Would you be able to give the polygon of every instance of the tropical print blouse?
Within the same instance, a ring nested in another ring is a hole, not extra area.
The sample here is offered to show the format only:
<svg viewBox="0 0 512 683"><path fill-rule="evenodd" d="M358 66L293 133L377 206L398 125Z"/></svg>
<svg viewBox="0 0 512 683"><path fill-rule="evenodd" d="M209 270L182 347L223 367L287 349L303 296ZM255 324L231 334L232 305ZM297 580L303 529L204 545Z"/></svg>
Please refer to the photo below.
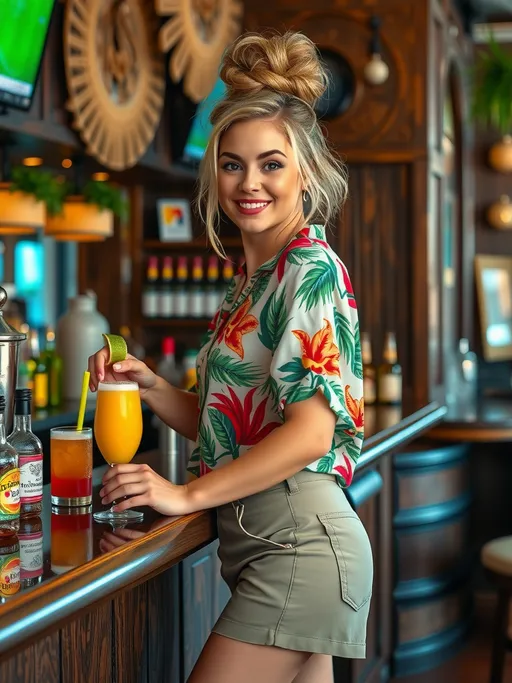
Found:
<svg viewBox="0 0 512 683"><path fill-rule="evenodd" d="M320 389L336 416L335 432L330 451L308 466L308 470L337 474L343 486L349 486L361 450L363 435L363 377L356 303L347 270L337 255L328 245L323 227L310 226L299 233L276 255L261 266L242 289L245 276L241 270L232 280L222 305L210 325L206 341L198 356L197 367L199 403L198 443L191 456L188 469L192 475L200 476L241 456L284 422L285 405L311 398Z"/></svg>

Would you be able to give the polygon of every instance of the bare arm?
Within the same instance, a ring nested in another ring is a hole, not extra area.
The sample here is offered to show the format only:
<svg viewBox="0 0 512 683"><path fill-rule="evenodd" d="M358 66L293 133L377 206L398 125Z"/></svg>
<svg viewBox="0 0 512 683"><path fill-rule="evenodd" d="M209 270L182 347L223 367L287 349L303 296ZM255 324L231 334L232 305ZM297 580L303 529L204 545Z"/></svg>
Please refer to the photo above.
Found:
<svg viewBox="0 0 512 683"><path fill-rule="evenodd" d="M197 441L198 414L199 399L197 394L179 389L171 385L160 376L156 376L156 384L142 395L142 399L164 423L183 436L193 441Z"/></svg>
<svg viewBox="0 0 512 683"><path fill-rule="evenodd" d="M89 358L88 367L90 374L90 389L95 392L100 381L119 381L126 380L138 382L141 398L152 409L159 418L182 436L195 441L197 437L198 413L198 396L192 393L184 391L172 386L164 379L156 374L143 362L128 354L126 359L112 366L108 364L109 350L105 347Z"/></svg>
<svg viewBox="0 0 512 683"><path fill-rule="evenodd" d="M329 451L335 427L336 418L322 394L317 393L309 399L287 406L285 410L285 423L273 431L244 455L186 485L174 485L156 473L147 465L130 464L114 466L108 470L103 479L104 486L100 493L104 504L128 496L133 496L117 504L117 509L122 510L141 505L149 505L164 515L182 515L224 504L264 490L295 474L309 464Z"/></svg>

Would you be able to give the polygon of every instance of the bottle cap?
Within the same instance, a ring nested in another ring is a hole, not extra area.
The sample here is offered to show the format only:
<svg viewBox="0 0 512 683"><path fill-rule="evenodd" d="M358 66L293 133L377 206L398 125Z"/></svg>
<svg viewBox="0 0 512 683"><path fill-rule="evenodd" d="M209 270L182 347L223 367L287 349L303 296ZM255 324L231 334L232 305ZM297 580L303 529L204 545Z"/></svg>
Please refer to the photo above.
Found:
<svg viewBox="0 0 512 683"><path fill-rule="evenodd" d="M14 412L19 415L30 415L32 395L32 390L25 388L17 389L16 388L14 397L15 401Z"/></svg>
<svg viewBox="0 0 512 683"><path fill-rule="evenodd" d="M168 355L176 353L175 352L175 341L173 337L165 337L162 342L162 352L164 355Z"/></svg>
<svg viewBox="0 0 512 683"><path fill-rule="evenodd" d="M6 404L5 396L1 395L0 398L0 413L1 413L5 412Z"/></svg>

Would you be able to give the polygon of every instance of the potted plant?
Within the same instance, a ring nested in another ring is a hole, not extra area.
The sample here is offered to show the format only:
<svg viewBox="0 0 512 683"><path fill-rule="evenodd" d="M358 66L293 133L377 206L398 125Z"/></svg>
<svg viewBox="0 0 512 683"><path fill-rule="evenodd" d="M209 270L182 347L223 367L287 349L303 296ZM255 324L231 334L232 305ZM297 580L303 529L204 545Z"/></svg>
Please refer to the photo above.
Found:
<svg viewBox="0 0 512 683"><path fill-rule="evenodd" d="M474 71L473 115L475 120L488 127L493 128L501 134L502 139L491 148L489 155L489 162L495 169L504 172L512 172L512 54L501 48L491 33L487 49L478 55Z"/></svg>
<svg viewBox="0 0 512 683"><path fill-rule="evenodd" d="M90 180L85 184L82 195L68 194L65 198L61 212L49 218L46 228L48 234L59 240L88 241L101 241L113 235L113 219L114 215L125 221L128 216L128 203L120 189L106 182Z"/></svg>

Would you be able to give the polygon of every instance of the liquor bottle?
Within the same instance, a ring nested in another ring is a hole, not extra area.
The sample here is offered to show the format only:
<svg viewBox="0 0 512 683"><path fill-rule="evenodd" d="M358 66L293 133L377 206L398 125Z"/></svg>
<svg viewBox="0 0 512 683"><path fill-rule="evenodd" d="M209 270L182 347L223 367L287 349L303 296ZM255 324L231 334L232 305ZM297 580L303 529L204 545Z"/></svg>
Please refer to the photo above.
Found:
<svg viewBox="0 0 512 683"><path fill-rule="evenodd" d="M372 349L370 337L368 333L362 333L361 338L361 344L363 368L363 385L364 405L373 405L376 401L377 396L376 369L372 361Z"/></svg>
<svg viewBox="0 0 512 683"><path fill-rule="evenodd" d="M234 273L233 263L229 257L224 260L222 271L222 276L218 293L218 301L217 308L223 303L229 285L233 277Z"/></svg>
<svg viewBox="0 0 512 683"><path fill-rule="evenodd" d="M219 306L219 289L218 285L219 279L219 264L217 256L213 255L208 258L206 291L205 302L205 314L208 318L212 318L216 313Z"/></svg>
<svg viewBox="0 0 512 683"><path fill-rule="evenodd" d="M47 408L49 404L49 375L45 355L42 353L36 361L36 365L33 377L33 392L34 408L39 410Z"/></svg>
<svg viewBox="0 0 512 683"><path fill-rule="evenodd" d="M383 352L383 362L379 365L378 372L378 402L382 404L393 405L400 404L402 399L402 370L397 358L397 351L396 338L395 334L391 332L387 332L385 336L385 340Z"/></svg>
<svg viewBox="0 0 512 683"><path fill-rule="evenodd" d="M20 549L18 537L15 535L7 537L0 537L0 603L4 603L8 600L20 590Z"/></svg>
<svg viewBox="0 0 512 683"><path fill-rule="evenodd" d="M192 389L196 386L197 380L196 366L198 350L196 349L187 349L184 354L183 359L183 376L181 382L181 388L188 391Z"/></svg>
<svg viewBox="0 0 512 683"><path fill-rule="evenodd" d="M144 316L153 318L158 316L158 288L157 284L159 275L158 263L158 259L155 255L148 258L148 264L146 278L146 285L145 285L142 297L142 312Z"/></svg>
<svg viewBox="0 0 512 683"><path fill-rule="evenodd" d="M63 377L63 363L62 358L57 352L55 346L55 333L52 328L48 328L46 336L47 342L44 356L46 361L48 376L48 405L51 407L59 407L62 402L63 391L62 387Z"/></svg>
<svg viewBox="0 0 512 683"><path fill-rule="evenodd" d="M20 519L20 528L18 533L20 560L20 576L21 588L27 588L41 582L43 571L43 528L41 518L37 516L33 516Z"/></svg>
<svg viewBox="0 0 512 683"><path fill-rule="evenodd" d="M173 266L172 257L166 255L163 260L161 283L158 293L158 315L164 318L169 318L173 316Z"/></svg>
<svg viewBox="0 0 512 683"><path fill-rule="evenodd" d="M193 258L191 282L189 289L189 316L196 318L200 318L205 316L205 292L203 286L204 271L203 264L203 260L201 256L196 256Z"/></svg>
<svg viewBox="0 0 512 683"><path fill-rule="evenodd" d="M162 345L162 357L157 368L157 373L173 386L179 387L181 382L181 374L177 366L175 355L175 341L173 337L168 336L163 338Z"/></svg>
<svg viewBox="0 0 512 683"><path fill-rule="evenodd" d="M180 256L178 259L176 278L177 285L176 285L174 301L174 315L177 317L187 317L189 313L188 308L188 294L187 290L188 270L187 256Z"/></svg>
<svg viewBox="0 0 512 683"><path fill-rule="evenodd" d="M14 448L18 455L18 461L20 473L20 517L38 515L42 512L43 482L43 453L41 441L34 435L31 429L31 391L27 389L17 389L15 393L13 430L6 440Z"/></svg>
<svg viewBox="0 0 512 683"><path fill-rule="evenodd" d="M4 396L0 396L0 537L16 535L19 529L20 515L20 475L18 455L15 449L6 441L5 426L5 413L6 401Z"/></svg>

